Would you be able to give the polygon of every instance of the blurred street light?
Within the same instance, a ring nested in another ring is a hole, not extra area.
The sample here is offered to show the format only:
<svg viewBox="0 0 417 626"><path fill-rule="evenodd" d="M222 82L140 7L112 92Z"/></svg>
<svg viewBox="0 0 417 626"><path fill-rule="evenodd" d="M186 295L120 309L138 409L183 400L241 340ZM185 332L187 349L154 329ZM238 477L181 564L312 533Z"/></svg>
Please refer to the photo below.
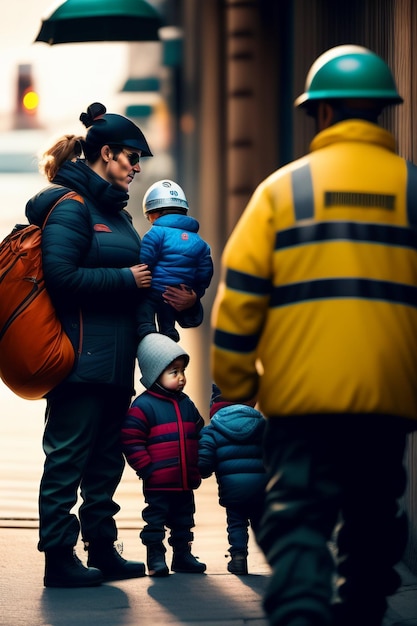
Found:
<svg viewBox="0 0 417 626"><path fill-rule="evenodd" d="M158 11L145 0L66 0L47 17L42 22L41 28L34 42L44 42L50 45L66 43L108 41L159 41L158 31L163 25L162 18Z"/></svg>

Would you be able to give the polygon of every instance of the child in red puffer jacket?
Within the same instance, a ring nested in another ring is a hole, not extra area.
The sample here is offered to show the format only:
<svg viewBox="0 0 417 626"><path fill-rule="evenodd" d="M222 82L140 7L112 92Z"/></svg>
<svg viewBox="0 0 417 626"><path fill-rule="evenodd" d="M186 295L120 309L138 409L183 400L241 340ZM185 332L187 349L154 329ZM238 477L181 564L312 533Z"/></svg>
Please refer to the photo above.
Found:
<svg viewBox="0 0 417 626"><path fill-rule="evenodd" d="M191 544L193 536L195 506L193 490L202 483L198 467L198 435L205 422L191 399L183 392L186 382L185 371L190 356L174 341L161 333L150 333L140 341L137 356L142 375L141 382L147 389L133 401L122 426L122 444L127 461L143 481L143 489L146 505L142 513L145 525L139 536L147 549L147 562L149 575L158 577L167 576L169 572L165 559L165 527L171 531L168 543L174 548L171 569L176 572L203 573L207 567L191 554Z"/></svg>

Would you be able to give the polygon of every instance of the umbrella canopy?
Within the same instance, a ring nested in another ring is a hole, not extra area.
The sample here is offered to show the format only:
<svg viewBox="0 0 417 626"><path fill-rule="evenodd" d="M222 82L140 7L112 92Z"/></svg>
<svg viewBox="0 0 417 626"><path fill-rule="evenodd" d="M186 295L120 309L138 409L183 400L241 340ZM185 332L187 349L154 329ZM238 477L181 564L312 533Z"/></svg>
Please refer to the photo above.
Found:
<svg viewBox="0 0 417 626"><path fill-rule="evenodd" d="M53 11L51 15L43 20L40 31L34 42L44 42L51 45L63 43L110 41L159 41L158 31L163 25L161 15L145 0L66 0Z"/></svg>

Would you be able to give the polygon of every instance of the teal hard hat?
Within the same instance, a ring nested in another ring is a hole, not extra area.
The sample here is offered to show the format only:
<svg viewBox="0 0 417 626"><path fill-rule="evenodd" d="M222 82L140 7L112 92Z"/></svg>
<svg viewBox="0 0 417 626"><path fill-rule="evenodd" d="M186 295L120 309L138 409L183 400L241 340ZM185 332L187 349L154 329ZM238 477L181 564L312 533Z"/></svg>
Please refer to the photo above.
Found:
<svg viewBox="0 0 417 626"><path fill-rule="evenodd" d="M373 99L388 104L398 104L404 101L397 91L393 76L390 69L384 60L375 53L364 47L356 45L341 45L330 49L317 58L311 67L306 79L305 90L294 102L295 107L308 106L312 101L336 99Z"/></svg>

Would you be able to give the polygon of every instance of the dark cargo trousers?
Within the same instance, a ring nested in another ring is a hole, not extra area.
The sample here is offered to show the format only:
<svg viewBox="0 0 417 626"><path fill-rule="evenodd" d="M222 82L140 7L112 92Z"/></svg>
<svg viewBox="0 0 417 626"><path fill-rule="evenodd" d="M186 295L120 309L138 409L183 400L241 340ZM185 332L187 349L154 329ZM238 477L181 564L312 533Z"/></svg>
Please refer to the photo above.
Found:
<svg viewBox="0 0 417 626"><path fill-rule="evenodd" d="M256 537L272 569L272 576L263 601L271 626L310 625L353 625L380 626L386 609L386 597L396 591L401 581L393 566L402 558L407 540L407 522L405 514L400 511L397 501L405 491L406 477L403 461L407 432L401 421L381 416L352 415L348 416L312 416L289 419L269 419L265 434L265 461L269 482L267 487L265 511ZM330 550L332 537L336 542L335 550ZM340 526L336 534L334 529L339 521Z"/></svg>
<svg viewBox="0 0 417 626"><path fill-rule="evenodd" d="M40 486L39 503L40 531L39 550L44 551L59 547L75 546L81 531L83 541L106 540L113 542L118 538L114 517L120 508L112 499L122 475L124 464L120 441L121 421L127 412L131 396L128 390L113 386L81 384L61 385L60 393L48 399L47 404L43 446L46 457ZM70 512L77 501L79 487L82 500L77 516Z"/></svg>

